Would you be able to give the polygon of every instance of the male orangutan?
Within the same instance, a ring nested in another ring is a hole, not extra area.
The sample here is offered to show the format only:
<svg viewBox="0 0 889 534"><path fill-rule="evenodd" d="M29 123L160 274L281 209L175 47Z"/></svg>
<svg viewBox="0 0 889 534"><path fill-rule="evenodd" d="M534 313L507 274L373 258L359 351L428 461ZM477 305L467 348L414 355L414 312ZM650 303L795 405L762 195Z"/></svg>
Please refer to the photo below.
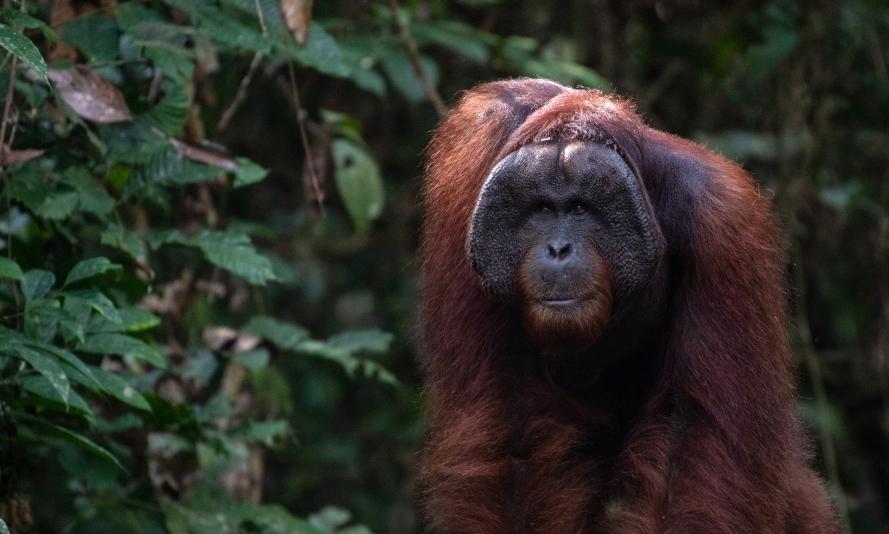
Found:
<svg viewBox="0 0 889 534"><path fill-rule="evenodd" d="M423 499L433 532L492 534L659 533L682 534L837 533L838 526L820 479L807 466L810 454L795 409L791 361L786 336L783 244L767 197L740 167L696 144L647 127L629 103L596 91L571 89L543 80L520 79L484 84L466 93L436 132L428 152L422 256L423 361L428 398L429 433L421 468Z"/></svg>

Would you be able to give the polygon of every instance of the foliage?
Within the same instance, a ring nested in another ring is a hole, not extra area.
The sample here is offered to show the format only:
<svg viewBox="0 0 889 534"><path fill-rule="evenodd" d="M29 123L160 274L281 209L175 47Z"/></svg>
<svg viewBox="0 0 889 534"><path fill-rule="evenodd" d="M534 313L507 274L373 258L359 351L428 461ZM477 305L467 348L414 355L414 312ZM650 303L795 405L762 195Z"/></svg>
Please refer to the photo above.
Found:
<svg viewBox="0 0 889 534"><path fill-rule="evenodd" d="M413 320L420 155L437 118L430 101L429 86L447 99L478 81L507 76L537 76L626 94L653 125L702 142L743 163L776 197L790 250L794 347L801 369L801 409L813 431L820 465L853 532L880 533L887 523L889 419L889 188L886 174L889 8L883 0L812 5L793 0L773 0L730 7L704 3L591 1L403 0L396 20L389 2L278 0L7 1L0 11L0 94L5 95L0 140L2 203L0 217L0 531L119 532L407 532L419 531L411 469L420 434ZM401 20L419 50L413 58L395 22ZM416 76L414 59L429 83Z"/></svg>

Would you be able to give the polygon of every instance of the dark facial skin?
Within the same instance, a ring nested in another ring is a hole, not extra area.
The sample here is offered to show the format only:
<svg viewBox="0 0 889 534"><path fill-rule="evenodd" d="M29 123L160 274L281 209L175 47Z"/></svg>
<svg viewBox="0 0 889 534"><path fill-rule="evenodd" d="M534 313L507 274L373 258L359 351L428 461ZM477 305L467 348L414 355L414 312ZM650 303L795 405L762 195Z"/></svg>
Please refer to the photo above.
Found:
<svg viewBox="0 0 889 534"><path fill-rule="evenodd" d="M663 253L659 230L639 181L619 155L604 145L591 142L539 143L523 147L503 159L490 174L479 195L467 243L471 261L486 288L497 296L521 306L527 331L533 342L544 352L583 351L599 341L610 327L616 313L650 283Z"/></svg>

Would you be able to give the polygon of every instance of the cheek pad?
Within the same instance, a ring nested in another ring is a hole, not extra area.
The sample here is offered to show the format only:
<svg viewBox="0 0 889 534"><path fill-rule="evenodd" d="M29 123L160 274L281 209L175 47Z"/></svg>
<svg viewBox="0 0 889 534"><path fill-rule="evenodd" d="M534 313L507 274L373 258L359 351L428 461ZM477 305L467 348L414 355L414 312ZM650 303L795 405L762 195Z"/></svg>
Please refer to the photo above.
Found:
<svg viewBox="0 0 889 534"><path fill-rule="evenodd" d="M523 205L519 198L523 188L514 172L514 153L505 158L493 170L483 185L471 220L467 241L467 250L473 268L481 277L483 286L492 293L509 300L518 298L517 285L515 281L518 264L521 259L521 250L519 236L524 222Z"/></svg>
<svg viewBox="0 0 889 534"><path fill-rule="evenodd" d="M619 299L627 296L646 284L656 269L664 248L663 240L642 184L619 155L604 145L589 142L580 151L572 151L571 180L578 180L580 193L597 219L588 240L610 265L615 284L615 297ZM480 274L484 287L494 294L507 299L517 299L516 271L525 247L522 242L531 236L521 230L525 225L528 207L535 196L541 182L553 177L542 175L557 172L554 167L533 165L528 159L529 147L525 147L503 159L491 172L483 185L471 221L466 245L473 268Z"/></svg>

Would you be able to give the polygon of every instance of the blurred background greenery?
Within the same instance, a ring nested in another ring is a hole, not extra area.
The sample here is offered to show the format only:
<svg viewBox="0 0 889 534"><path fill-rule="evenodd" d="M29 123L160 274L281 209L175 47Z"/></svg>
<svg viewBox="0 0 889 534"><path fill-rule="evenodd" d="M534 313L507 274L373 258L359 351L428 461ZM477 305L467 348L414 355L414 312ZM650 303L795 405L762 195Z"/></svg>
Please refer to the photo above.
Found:
<svg viewBox="0 0 889 534"><path fill-rule="evenodd" d="M864 534L889 532L889 72L889 3L883 0L803 1L431 0L193 0L6 0L0 12L0 63L2 196L0 214L0 532L388 532L396 534L422 531L413 482L413 465L422 437L421 394L415 354L416 248L422 215L419 197L422 153L445 105L475 83L503 77L538 76L630 96L652 126L699 141L740 162L774 195L789 249L794 352L799 363L800 405L817 449L817 465L828 481L848 530Z"/></svg>

